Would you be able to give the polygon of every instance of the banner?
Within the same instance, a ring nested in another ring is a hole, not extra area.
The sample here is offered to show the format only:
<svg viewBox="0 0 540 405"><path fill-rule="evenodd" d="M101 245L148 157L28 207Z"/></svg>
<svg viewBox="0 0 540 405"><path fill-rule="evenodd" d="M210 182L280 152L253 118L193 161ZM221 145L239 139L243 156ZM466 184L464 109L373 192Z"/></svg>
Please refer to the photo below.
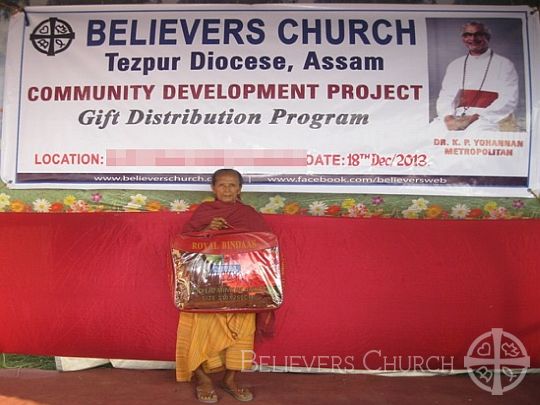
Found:
<svg viewBox="0 0 540 405"><path fill-rule="evenodd" d="M282 191L511 196L529 196L527 190L536 188L539 89L538 20L526 7L447 7L380 5L219 5L205 6L156 5L114 6L29 7L11 19L7 57L2 146L2 179L12 188L139 188L199 190L208 188L209 175L217 168L234 167L244 173L248 191Z"/></svg>

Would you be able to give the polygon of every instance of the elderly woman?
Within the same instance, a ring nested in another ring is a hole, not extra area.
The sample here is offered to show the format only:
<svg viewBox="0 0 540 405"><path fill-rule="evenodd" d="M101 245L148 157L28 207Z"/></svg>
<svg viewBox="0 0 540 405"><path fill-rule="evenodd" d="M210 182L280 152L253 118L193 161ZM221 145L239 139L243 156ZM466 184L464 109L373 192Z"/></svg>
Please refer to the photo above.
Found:
<svg viewBox="0 0 540 405"><path fill-rule="evenodd" d="M247 388L239 386L235 380L236 372L251 368L256 321L255 313L193 313L183 312L180 317L177 336L176 365L176 381L191 381L194 374L196 381L196 394L198 401L206 403L214 403L219 400L209 374L225 370L221 388L239 401L252 401L253 395ZM222 169L215 172L212 177L212 188L216 201L203 203L199 206L183 229L183 232L189 232L207 230L219 230L232 228L244 231L271 231L262 216L251 207L242 203L240 197L243 180L240 173L232 169Z"/></svg>

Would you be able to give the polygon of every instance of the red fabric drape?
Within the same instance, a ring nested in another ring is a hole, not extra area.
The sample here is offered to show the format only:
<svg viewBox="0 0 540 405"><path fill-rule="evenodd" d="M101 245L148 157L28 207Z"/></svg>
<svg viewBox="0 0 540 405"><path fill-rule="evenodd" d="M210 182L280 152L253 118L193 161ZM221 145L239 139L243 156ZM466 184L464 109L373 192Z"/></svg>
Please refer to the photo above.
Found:
<svg viewBox="0 0 540 405"><path fill-rule="evenodd" d="M453 368L462 368L464 355L475 338L493 328L501 328L521 339L531 358L531 367L540 367L540 304L537 296L540 277L536 256L540 245L540 220L492 221L448 221L328 218L269 215L266 219L280 239L285 265L285 303L277 312L275 337L257 344L255 352L267 363L309 366L310 359L328 356L343 359L360 369L381 367L382 356L437 356L454 357ZM0 214L0 352L114 358L173 360L178 311L173 305L170 281L169 246L171 237L180 231L190 214L155 213L23 214Z"/></svg>

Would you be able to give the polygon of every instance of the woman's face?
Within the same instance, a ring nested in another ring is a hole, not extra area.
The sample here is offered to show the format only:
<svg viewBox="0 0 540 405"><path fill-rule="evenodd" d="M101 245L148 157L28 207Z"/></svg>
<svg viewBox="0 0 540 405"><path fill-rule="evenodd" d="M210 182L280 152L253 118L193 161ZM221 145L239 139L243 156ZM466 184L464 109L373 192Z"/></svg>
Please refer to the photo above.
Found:
<svg viewBox="0 0 540 405"><path fill-rule="evenodd" d="M212 185L212 189L216 197L216 199L223 202L232 203L236 201L241 191L241 186L238 177L234 174L230 174L226 173L220 175L217 177L214 185Z"/></svg>

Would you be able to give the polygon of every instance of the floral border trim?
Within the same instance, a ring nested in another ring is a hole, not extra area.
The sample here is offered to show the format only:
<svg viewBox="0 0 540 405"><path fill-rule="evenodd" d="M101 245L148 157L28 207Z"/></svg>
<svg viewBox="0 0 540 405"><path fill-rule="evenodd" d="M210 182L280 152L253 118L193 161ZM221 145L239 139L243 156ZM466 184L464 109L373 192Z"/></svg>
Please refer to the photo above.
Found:
<svg viewBox="0 0 540 405"><path fill-rule="evenodd" d="M255 207L261 213L272 214L365 218L444 219L533 219L540 218L540 200L536 198L527 199L464 197L373 195L344 195L322 194L284 193L275 194L265 193L243 193L243 202ZM67 213L92 212L185 212L194 210L201 202L212 200L212 194L204 192L140 191L117 190L12 190L0 187L0 212Z"/></svg>
<svg viewBox="0 0 540 405"><path fill-rule="evenodd" d="M409 199L406 207L394 204L386 204L384 196L379 195L356 198L346 198L340 201L332 203L321 200L312 201L304 207L297 201L288 201L277 195L269 198L269 202L259 210L264 213L274 213L295 215L299 214L315 216L350 217L359 218L386 217L412 219L500 219L531 218L536 217L537 213L533 216L525 210L526 204L522 199L515 199L502 203L492 200L484 202L478 200L475 205L469 203L448 201L445 203L437 201L433 202L423 197Z"/></svg>

